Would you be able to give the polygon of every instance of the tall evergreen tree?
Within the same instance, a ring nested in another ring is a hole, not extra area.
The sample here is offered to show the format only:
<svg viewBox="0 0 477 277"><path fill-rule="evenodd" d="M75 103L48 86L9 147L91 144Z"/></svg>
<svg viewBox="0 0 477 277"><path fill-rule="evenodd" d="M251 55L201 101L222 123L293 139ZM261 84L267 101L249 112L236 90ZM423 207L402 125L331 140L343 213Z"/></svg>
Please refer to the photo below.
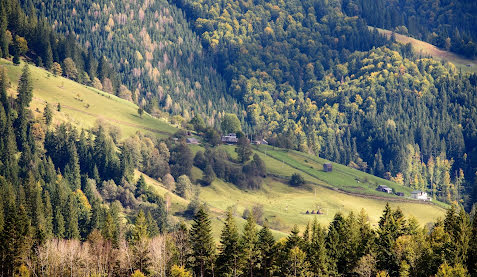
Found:
<svg viewBox="0 0 477 277"><path fill-rule="evenodd" d="M475 214L474 213L472 224L472 229L470 237L469 248L467 260L467 266L468 270L471 275L477 275L477 215Z"/></svg>
<svg viewBox="0 0 477 277"><path fill-rule="evenodd" d="M260 253L261 266L260 267L261 276L266 277L274 276L273 275L276 267L275 262L275 252L278 250L274 247L275 241L269 228L266 222L260 231L259 230L258 237L258 246Z"/></svg>
<svg viewBox="0 0 477 277"><path fill-rule="evenodd" d="M76 198L73 194L69 194L66 212L67 216L66 220L65 237L69 239L79 239L80 235L78 223L78 204Z"/></svg>
<svg viewBox="0 0 477 277"><path fill-rule="evenodd" d="M211 223L208 214L205 209L205 207L201 207L196 214L190 232L190 242L192 253L191 252L192 262L193 268L196 275L201 277L213 275L209 273L213 270L213 262L215 254L215 247L212 236Z"/></svg>
<svg viewBox="0 0 477 277"><path fill-rule="evenodd" d="M312 225L311 238L310 246L308 249L307 257L310 264L310 270L317 276L327 276L327 261L326 248L325 243L326 233L325 229L321 227L315 218Z"/></svg>
<svg viewBox="0 0 477 277"><path fill-rule="evenodd" d="M140 210L136 218L135 223L133 235L133 242L134 264L136 266L134 267L147 274L149 273L149 267L151 262L149 255L149 249L148 244L149 246L148 226L146 217L143 211L144 210Z"/></svg>
<svg viewBox="0 0 477 277"><path fill-rule="evenodd" d="M30 70L28 64L25 64L23 68L22 73L19 80L18 87L17 106L18 104L19 109L22 109L28 107L33 97L33 87Z"/></svg>
<svg viewBox="0 0 477 277"><path fill-rule="evenodd" d="M259 257L260 251L258 245L258 236L256 228L255 218L252 211L248 216L241 239L243 258L244 256L244 276L248 276L252 277L258 274Z"/></svg>
<svg viewBox="0 0 477 277"><path fill-rule="evenodd" d="M378 269L388 270L392 276L398 274L399 264L396 258L393 254L393 248L395 244L395 241L399 235L399 227L395 219L394 214L388 202L384 210L382 215L379 221L379 226L377 232L376 244L377 248L377 263Z"/></svg>
<svg viewBox="0 0 477 277"><path fill-rule="evenodd" d="M219 253L217 259L217 273L221 276L231 276L236 277L241 274L240 268L241 262L241 258L240 237L238 231L231 209L229 208L226 213L226 217L224 226L221 233L220 242Z"/></svg>

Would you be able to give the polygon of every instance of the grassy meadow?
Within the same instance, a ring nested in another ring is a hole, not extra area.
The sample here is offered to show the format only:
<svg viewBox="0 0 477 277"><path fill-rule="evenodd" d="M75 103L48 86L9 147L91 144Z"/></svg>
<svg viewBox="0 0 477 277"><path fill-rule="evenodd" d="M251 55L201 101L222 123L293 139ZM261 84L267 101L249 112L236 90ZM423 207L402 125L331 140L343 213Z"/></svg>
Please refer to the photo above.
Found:
<svg viewBox="0 0 477 277"><path fill-rule="evenodd" d="M33 89L34 97L30 106L36 117L41 117L46 103L49 103L54 111L54 118L53 125L63 122L69 122L79 128L90 128L94 126L97 120L103 120L120 128L122 136L125 137L132 135L138 131L154 134L160 137L167 137L176 132L178 130L166 122L144 113L141 119L138 114L138 106L130 102L115 96L78 83L60 76L55 76L51 73L43 69L30 65L30 69L32 76L34 91ZM0 59L0 66L6 70L7 76L10 82L10 92L14 94L24 65L16 66L8 60ZM56 108L59 102L62 110L59 113Z"/></svg>
<svg viewBox="0 0 477 277"><path fill-rule="evenodd" d="M302 230L307 223L315 218L322 224L329 223L336 212L360 212L362 208L368 213L371 223L376 225L387 200L394 207L400 207L406 215L413 216L423 225L445 215L445 210L439 206L413 201L405 201L401 198L375 191L376 185L383 184L409 195L410 190L392 182L337 164L333 163L333 172L323 172L322 167L326 160L303 153L261 145L253 147L254 153L259 155L265 162L269 176L263 182L263 187L259 190L240 190L232 184L217 179L209 186L200 188L200 200L207 203L211 212L214 236L218 239L223 223L225 210L232 206L240 229L246 221L242 219L243 210L260 204L263 208L264 217L269 223L276 238L284 237L296 223ZM79 128L92 128L98 120L103 120L119 128L123 139L139 131L153 134L163 138L169 137L178 130L164 120L155 118L145 113L142 118L138 116L136 105L115 96L75 82L66 78L54 76L48 71L30 65L34 89L34 97L30 107L37 119L42 117L45 105L49 102L54 110L53 126L67 121ZM190 202L169 191L157 180L145 176L147 185L166 200L172 220L192 222L182 215ZM14 94L23 66L15 66L11 62L1 59L0 66L6 69L7 76L10 81L9 93ZM286 182L293 173L300 173L308 183L304 186L299 188L289 187ZM219 147L225 150L232 158L236 158L235 146L223 145ZM196 180L202 178L202 171L194 166L191 179ZM200 145L191 145L192 152L205 151L204 147ZM317 215L305 214L314 210L320 210L324 214ZM61 106L61 112L55 109L59 102ZM138 179L140 171L134 173Z"/></svg>

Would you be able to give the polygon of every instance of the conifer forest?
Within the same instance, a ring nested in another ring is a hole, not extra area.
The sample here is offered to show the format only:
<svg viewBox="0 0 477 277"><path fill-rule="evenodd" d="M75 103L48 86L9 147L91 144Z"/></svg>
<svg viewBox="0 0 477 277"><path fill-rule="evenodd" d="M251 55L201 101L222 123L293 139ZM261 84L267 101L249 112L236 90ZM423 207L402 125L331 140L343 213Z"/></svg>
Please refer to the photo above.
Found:
<svg viewBox="0 0 477 277"><path fill-rule="evenodd" d="M477 277L477 1L471 0L25 0L0 0L0 276L131 276L214 277L403 276ZM308 196L318 206L304 208ZM435 49L433 54L425 55L421 48ZM403 43L396 35L407 37L411 42Z"/></svg>

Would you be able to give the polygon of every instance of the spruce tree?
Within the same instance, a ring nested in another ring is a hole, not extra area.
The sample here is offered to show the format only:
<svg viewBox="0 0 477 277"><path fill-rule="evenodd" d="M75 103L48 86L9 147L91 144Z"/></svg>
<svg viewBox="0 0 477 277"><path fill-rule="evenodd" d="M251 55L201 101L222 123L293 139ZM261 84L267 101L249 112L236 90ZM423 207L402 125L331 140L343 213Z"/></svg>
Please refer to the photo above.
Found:
<svg viewBox="0 0 477 277"><path fill-rule="evenodd" d="M468 270L471 275L471 276L476 275L477 275L477 214L474 214L472 224L472 229L470 238L468 255L467 260L467 266Z"/></svg>
<svg viewBox="0 0 477 277"><path fill-rule="evenodd" d="M22 73L19 80L18 87L17 105L19 106L19 109L27 108L29 105L33 97L33 87L30 70L28 64L24 64L26 65L23 68Z"/></svg>
<svg viewBox="0 0 477 277"><path fill-rule="evenodd" d="M191 255L192 259L192 263L195 274L200 277L209 276L208 272L211 268L213 271L213 261L215 253L215 245L212 237L211 222L207 213L205 207L201 207L196 214L190 232L190 242L192 253Z"/></svg>
<svg viewBox="0 0 477 277"><path fill-rule="evenodd" d="M288 252L288 256L287 260L285 264L286 266L284 272L285 272L285 276L289 277L310 276L309 267L309 263L306 258L306 253L303 251L297 246L295 246Z"/></svg>
<svg viewBox="0 0 477 277"><path fill-rule="evenodd" d="M107 210L104 222L101 228L101 233L104 239L111 241L113 241L115 230L116 227L110 210Z"/></svg>
<svg viewBox="0 0 477 277"><path fill-rule="evenodd" d="M4 58L8 58L9 56L9 48L7 36L7 28L8 24L7 19L7 14L5 10L6 9L2 9L0 20L0 47L3 59Z"/></svg>
<svg viewBox="0 0 477 277"><path fill-rule="evenodd" d="M216 178L216 176L211 164L209 163L208 162L203 173L203 181L204 181L206 185L210 185Z"/></svg>
<svg viewBox="0 0 477 277"><path fill-rule="evenodd" d="M43 116L44 116L46 125L49 126L51 123L53 116L53 112L52 112L50 104L47 103L44 109Z"/></svg>
<svg viewBox="0 0 477 277"><path fill-rule="evenodd" d="M275 269L275 251L278 250L274 247L275 241L267 223L266 222L260 231L259 230L258 237L258 246L260 253L261 267L260 271L262 277L268 277L273 276Z"/></svg>
<svg viewBox="0 0 477 277"><path fill-rule="evenodd" d="M250 144L250 142L246 136L242 135L238 140L236 149L235 150L237 153L239 162L244 163L246 163L250 158L253 153Z"/></svg>
<svg viewBox="0 0 477 277"><path fill-rule="evenodd" d="M241 253L240 242L240 238L237 227L230 208L226 211L226 217L224 226L222 230L218 257L217 260L217 273L221 276L231 276L236 277L240 275Z"/></svg>
<svg viewBox="0 0 477 277"><path fill-rule="evenodd" d="M55 214L54 227L54 233L57 238L64 238L65 234L65 225L64 218L61 211L61 208L57 207L56 210Z"/></svg>
<svg viewBox="0 0 477 277"><path fill-rule="evenodd" d="M137 197L141 195L146 193L147 187L144 176L143 177L142 173L136 184L135 196Z"/></svg>
<svg viewBox="0 0 477 277"><path fill-rule="evenodd" d="M297 225L294 225L289 236L287 237L286 244L286 251L288 251L295 247L302 247L303 245L303 240L299 235L299 230Z"/></svg>
<svg viewBox="0 0 477 277"><path fill-rule="evenodd" d="M147 274L149 273L150 260L149 253L149 244L148 229L147 220L143 210L140 210L136 218L134 227L133 238L133 244L134 264L136 268L143 272Z"/></svg>
<svg viewBox="0 0 477 277"><path fill-rule="evenodd" d="M334 217L333 221L330 223L328 233L326 237L326 243L327 255L329 258L328 269L328 273L331 275L341 274L343 272L344 262L345 248L346 238L345 233L347 232L346 227L345 219L341 213L337 213Z"/></svg>
<svg viewBox="0 0 477 277"><path fill-rule="evenodd" d="M310 246L307 255L307 257L311 265L310 270L317 276L327 276L327 263L326 248L325 243L326 231L319 224L315 218L312 225Z"/></svg>
<svg viewBox="0 0 477 277"><path fill-rule="evenodd" d="M241 239L243 258L244 256L244 275L252 277L256 275L258 272L259 255L260 253L258 246L258 237L255 220L253 213L251 212L248 216Z"/></svg>
<svg viewBox="0 0 477 277"><path fill-rule="evenodd" d="M151 212L149 211L148 210L146 219L147 223L147 227L148 235L149 237L153 237L157 236L160 233L158 225L156 221L152 216Z"/></svg>
<svg viewBox="0 0 477 277"><path fill-rule="evenodd" d="M395 219L394 214L391 208L387 202L383 214L379 221L379 226L377 232L378 236L376 240L377 254L377 265L378 269L384 270L388 270L392 276L398 274L399 264L396 258L393 254L393 248L395 244L395 241L399 235L399 227Z"/></svg>
<svg viewBox="0 0 477 277"><path fill-rule="evenodd" d="M69 239L79 239L80 235L78 223L78 204L76 198L73 194L70 194L68 198L67 209L67 213L66 211L67 216L65 232L65 237Z"/></svg>
<svg viewBox="0 0 477 277"><path fill-rule="evenodd" d="M52 206L49 192L47 190L43 190L43 199L45 210L45 215L44 213L45 219L45 224L46 238L48 239L52 237L53 235L53 218L54 220L53 208Z"/></svg>

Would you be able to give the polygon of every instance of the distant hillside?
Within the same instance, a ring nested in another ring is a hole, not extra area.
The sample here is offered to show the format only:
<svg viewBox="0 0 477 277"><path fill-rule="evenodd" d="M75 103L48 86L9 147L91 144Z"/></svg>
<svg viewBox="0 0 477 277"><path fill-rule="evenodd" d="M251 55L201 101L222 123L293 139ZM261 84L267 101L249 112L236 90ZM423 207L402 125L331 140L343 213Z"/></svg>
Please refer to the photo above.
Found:
<svg viewBox="0 0 477 277"><path fill-rule="evenodd" d="M393 34L397 42L404 44L411 43L412 46L415 53L424 57L426 56L430 56L435 59L450 62L456 66L460 70L464 72L477 72L477 58L472 59L461 56L452 52L441 49L431 44L411 37L396 33ZM379 28L369 27L371 31L372 30L377 29L381 34L385 34L389 38L392 36L393 32Z"/></svg>
<svg viewBox="0 0 477 277"><path fill-rule="evenodd" d="M366 210L372 223L376 223L386 202L390 202L393 207L401 207L406 215L413 215L422 225L433 221L444 214L444 210L437 205L422 203L376 191L376 187L382 183L406 194L406 198L410 196L410 189L354 169L334 163L334 171L327 173L322 171L322 164L328 161L304 153L268 146L260 146L253 149L264 161L269 175L263 182L263 187L258 190L241 190L234 185L218 179L210 186L201 187L200 199L210 205L214 216L213 222L214 232L217 238L222 225L222 218L227 207L236 205L237 217L240 218L245 209L259 206L263 208L263 215L270 223L276 237L284 237L295 223L302 227L315 216L307 215L305 211L320 210L325 214L315 215L320 223L329 223L336 212L340 211L344 212ZM54 110L53 125L67 121L80 128L92 128L99 119L119 128L124 140L138 131L162 138L168 138L178 130L166 122L146 114L140 118L137 112L137 106L125 100L83 85L62 77L56 77L41 68L30 66L33 84L33 100L30 108L36 117L41 119L46 101L55 109L60 102L61 111ZM166 189L162 183L147 176L146 181L159 196L170 199L169 211L178 219L184 220L183 213L191 202ZM15 66L9 61L1 60L0 65L5 68L11 85L9 90L13 93L22 70L22 66ZM293 173L300 173L308 185L298 188L291 187L286 183ZM225 145L219 147L236 159L235 147ZM203 174L200 169L194 168L192 172L192 180L201 179ZM206 150L201 146L191 146L193 153ZM245 220L238 220L242 225ZM139 177L137 170L135 176Z"/></svg>
<svg viewBox="0 0 477 277"><path fill-rule="evenodd" d="M227 88L224 79L216 70L213 56L203 49L199 38L191 29L182 11L164 0L150 1L124 1L120 0L82 1L80 5L74 0L60 2L54 1L33 0L39 14L44 14L57 31L66 34L72 34L97 62L111 64L114 72L118 72L120 79L132 93L138 104L151 113L158 113L163 111L180 116L188 120L197 114L209 119L209 124L215 124L223 111L239 113L243 108L226 93Z"/></svg>

